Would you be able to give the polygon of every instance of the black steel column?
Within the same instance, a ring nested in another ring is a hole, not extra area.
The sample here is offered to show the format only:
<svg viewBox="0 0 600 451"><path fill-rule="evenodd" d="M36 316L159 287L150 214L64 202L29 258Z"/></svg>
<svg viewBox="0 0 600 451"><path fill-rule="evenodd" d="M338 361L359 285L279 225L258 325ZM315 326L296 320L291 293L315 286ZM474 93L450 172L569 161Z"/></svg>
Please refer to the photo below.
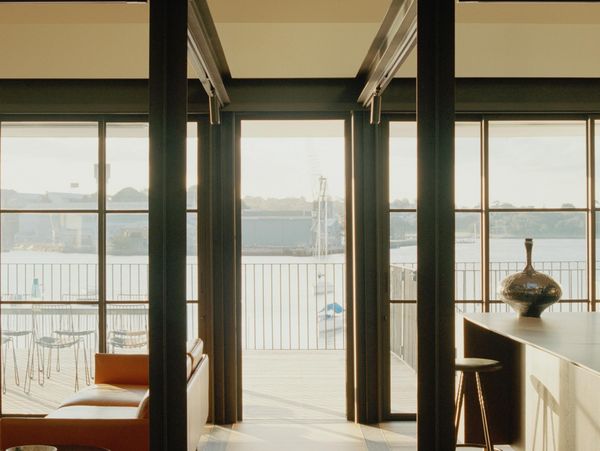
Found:
<svg viewBox="0 0 600 451"><path fill-rule="evenodd" d="M149 82L150 144L149 248L150 393L150 447L153 451L164 450L174 451L187 449L186 358L186 168L187 72L187 0L153 0L150 5L150 78Z"/></svg>
<svg viewBox="0 0 600 451"><path fill-rule="evenodd" d="M382 303L385 291L387 269L383 267L382 221L386 220L383 214L382 202L387 202L381 194L384 188L381 184L381 161L378 150L379 138L379 127L369 125L369 112L353 112L352 126L353 130L352 141L352 205L353 209L352 240L353 265L352 270L354 307L355 421L362 423L375 423L381 421L381 397L382 341Z"/></svg>
<svg viewBox="0 0 600 451"><path fill-rule="evenodd" d="M211 126L211 162L212 182L211 199L212 211L211 215L213 315L213 350L214 424L231 424L241 419L240 404L241 387L239 380L241 368L238 331L237 327L239 306L238 275L239 244L237 240L238 192L236 188L236 169L235 118L233 113L222 112L220 126Z"/></svg>
<svg viewBox="0 0 600 451"><path fill-rule="evenodd" d="M199 145L198 158L198 220L197 240L199 275L199 336L204 340L204 352L210 357L209 374L209 380L213 381L214 364L213 323L213 306L212 237L211 233L212 225L212 194L213 190L212 181L212 156L210 134L210 127L207 120L202 120L198 125L198 141ZM214 399L213 384L209 384L209 395L210 401L208 422L213 422Z"/></svg>
<svg viewBox="0 0 600 451"><path fill-rule="evenodd" d="M455 1L451 0L418 0L417 134L418 142L418 206L417 211L418 279L417 283L418 315L418 417L417 426L418 450L423 451L435 451L454 450L453 412L454 408L454 231L454 42Z"/></svg>
<svg viewBox="0 0 600 451"><path fill-rule="evenodd" d="M346 253L345 258L345 272L344 301L346 306L345 323L345 335L344 339L346 352L345 351L346 363L346 416L348 421L355 421L356 417L355 406L355 374L354 335L353 272L353 248L352 244L353 230L353 169L352 120L349 116L344 123L345 151L345 210L346 214L345 221L345 235L346 239L345 248Z"/></svg>

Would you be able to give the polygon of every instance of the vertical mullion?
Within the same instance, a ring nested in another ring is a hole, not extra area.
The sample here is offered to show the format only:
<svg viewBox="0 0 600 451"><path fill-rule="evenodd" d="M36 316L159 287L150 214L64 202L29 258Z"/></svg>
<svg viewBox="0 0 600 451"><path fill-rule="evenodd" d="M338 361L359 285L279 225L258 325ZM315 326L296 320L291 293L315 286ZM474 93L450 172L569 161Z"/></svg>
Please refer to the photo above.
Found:
<svg viewBox="0 0 600 451"><path fill-rule="evenodd" d="M390 286L391 273L390 250L390 224L391 220L390 205L390 189L389 185L390 181L390 121L386 119L381 122L381 142L380 140L381 158L380 164L381 202L386 206L381 209L385 211L385 220L381 223L382 241L382 247L384 242L386 247L382 251L381 259L384 264L382 269L384 276L383 299L384 304L382 308L384 320L383 324L382 337L383 341L382 346L383 352L381 381L382 387L382 406L384 418L389 420L391 413L391 364L390 337L392 320L390 299L391 295Z"/></svg>
<svg viewBox="0 0 600 451"><path fill-rule="evenodd" d="M343 341L346 345L346 417L348 421L354 421L356 416L355 407L355 370L354 347L354 307L352 295L353 291L353 282L352 278L353 270L353 248L352 244L353 230L353 217L352 194L353 190L352 181L352 136L351 117L346 117L344 123L344 153L345 207L345 229L346 233L345 246L345 264L343 268L344 286L343 292L344 294L345 314L343 318L345 322L345 336Z"/></svg>
<svg viewBox="0 0 600 451"><path fill-rule="evenodd" d="M198 165L197 231L198 273L198 309L199 321L198 326L199 336L203 339L206 352L209 357L214 360L213 319L213 311L214 305L212 277L212 239L211 224L212 218L211 189L212 171L211 166L215 163L211 161L210 132L208 122L204 119L197 123L198 130L197 134L198 140ZM210 384L209 391L209 421L214 421L214 384ZM210 380L214 380L215 365L209 364Z"/></svg>
<svg viewBox="0 0 600 451"><path fill-rule="evenodd" d="M196 214L196 275L198 283L197 284L197 314L198 334L196 338L201 336L200 326L205 318L205 312L200 307L201 285L202 283L200 265L200 220L200 208L201 190L200 186L201 182L202 172L200 168L201 163L200 148L200 135L201 131L199 121L195 120L196 136L196 146L195 150L196 154L196 178L197 176L195 216ZM193 277L193 273L192 271L191 277Z"/></svg>
<svg viewBox="0 0 600 451"><path fill-rule="evenodd" d="M99 141L98 158L98 186L97 188L98 196L98 276L99 284L98 289L99 297L98 301L99 303L98 322L99 352L102 353L106 352L106 122L101 120L98 124Z"/></svg>
<svg viewBox="0 0 600 451"><path fill-rule="evenodd" d="M1 319L3 314L3 308L4 304L2 302L3 300L1 295L2 291L1 280L1 275L0 278L0 336L2 332L2 323ZM0 175L1 173L2 149L2 122L0 122ZM1 212L2 211L1 196L0 197L0 242L1 244L2 231L2 227L1 227L3 215ZM3 408L3 397L0 393L0 417L2 417L4 413ZM0 387L7 382L2 378L4 378L4 374L0 374ZM0 365L2 362L3 357L4 359L2 346L0 346ZM0 250L0 272L1 270L2 264L1 249ZM7 285L8 283L8 267L7 265ZM0 187L2 183L2 181L0 177ZM26 382L23 383L26 384Z"/></svg>
<svg viewBox="0 0 600 451"><path fill-rule="evenodd" d="M490 312L490 278L489 245L489 142L489 121L484 118L481 120L480 141L480 169L481 173L480 182L481 194L480 205L481 203L480 232L481 260L481 280L482 312Z"/></svg>
<svg viewBox="0 0 600 451"><path fill-rule="evenodd" d="M588 311L596 311L596 216L595 205L596 201L595 196L595 123L594 119L588 118L587 123L587 263L588 271L587 275L588 297Z"/></svg>

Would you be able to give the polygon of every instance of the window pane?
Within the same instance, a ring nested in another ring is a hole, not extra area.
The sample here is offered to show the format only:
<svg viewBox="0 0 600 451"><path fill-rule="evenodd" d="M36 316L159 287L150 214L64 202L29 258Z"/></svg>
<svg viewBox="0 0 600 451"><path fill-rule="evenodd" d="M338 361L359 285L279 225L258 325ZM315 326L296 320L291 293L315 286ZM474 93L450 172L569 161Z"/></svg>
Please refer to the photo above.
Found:
<svg viewBox="0 0 600 451"><path fill-rule="evenodd" d="M596 281L596 299L600 299L600 221L600 212L595 212L596 220L596 240L595 244L596 248L596 275L595 273Z"/></svg>
<svg viewBox="0 0 600 451"><path fill-rule="evenodd" d="M416 266L417 258L416 235L416 213L390 213L390 299L395 300L416 300Z"/></svg>
<svg viewBox="0 0 600 451"><path fill-rule="evenodd" d="M417 308L416 304L390 304L390 311L390 396L391 394L390 405L392 413L416 413L417 378L416 380L417 361Z"/></svg>
<svg viewBox="0 0 600 451"><path fill-rule="evenodd" d="M496 208L506 208L517 207L521 208L582 207L586 207L586 126L584 121L558 122L489 122L489 148L490 206Z"/></svg>
<svg viewBox="0 0 600 451"><path fill-rule="evenodd" d="M144 210L148 208L149 171L149 154L148 123L108 123L106 129L106 148L107 208L121 210Z"/></svg>
<svg viewBox="0 0 600 451"><path fill-rule="evenodd" d="M3 414L46 414L55 409L69 396L93 382L93 357L98 348L98 307L94 305L45 304L41 305L19 302L1 305L2 337L3 341L2 366L6 365L6 376L3 382L6 392L2 396L2 404ZM58 351L60 355L60 367L55 357ZM33 377L26 377L30 370ZM48 356L52 349L52 359ZM34 359L27 358L36 355Z"/></svg>
<svg viewBox="0 0 600 451"><path fill-rule="evenodd" d="M12 214L4 213L1 222L2 259L1 272L2 300L29 301L89 301L98 299L97 214L61 213L24 213Z"/></svg>
<svg viewBox="0 0 600 451"><path fill-rule="evenodd" d="M148 214L107 214L107 255L106 259L107 263L106 273L107 281L107 299L111 301L148 301Z"/></svg>
<svg viewBox="0 0 600 451"><path fill-rule="evenodd" d="M481 195L480 182L481 169L480 166L480 123L457 123L455 130L455 202L456 208L479 208L481 204L480 199Z"/></svg>
<svg viewBox="0 0 600 451"><path fill-rule="evenodd" d="M532 256L534 268L538 271L548 274L561 284L563 292L562 299L587 299L586 266L586 214L578 212L551 213L543 212L525 212L521 213L490 213L490 294L492 299L498 299L497 293L500 282L509 274L523 270L526 258L524 243L526 236L534 239Z"/></svg>
<svg viewBox="0 0 600 451"><path fill-rule="evenodd" d="M344 349L345 306L344 291L344 219L345 215L344 144L344 122L340 120L289 120L261 121L242 121L241 161L242 179L242 303L243 343L244 349Z"/></svg>
<svg viewBox="0 0 600 451"><path fill-rule="evenodd" d="M390 208L415 208L417 195L417 157L416 122L390 122L390 128L389 157L389 184Z"/></svg>
<svg viewBox="0 0 600 451"><path fill-rule="evenodd" d="M148 353L148 303L137 303L135 304L109 304L107 307L107 351L110 353Z"/></svg>
<svg viewBox="0 0 600 451"><path fill-rule="evenodd" d="M241 188L242 200L241 234L242 246L241 307L242 358L244 367L243 384L244 418L280 417L280 410L265 408L264 399L285 399L287 405L303 406L293 416L314 412L327 412L327 417L342 418L344 414L345 321L344 270L345 225L344 120L242 120L241 125ZM334 384L322 384L329 379ZM308 400L305 393L312 393Z"/></svg>
<svg viewBox="0 0 600 451"><path fill-rule="evenodd" d="M596 179L595 184L595 192L596 190L595 197L596 199L595 204L596 208L600 207L600 183L598 183L598 179L600 176L600 121L595 121L595 146L594 150L595 154L595 175Z"/></svg>
<svg viewBox="0 0 600 451"><path fill-rule="evenodd" d="M187 168L186 182L187 196L187 209L197 209L198 166L198 141L197 132L198 130L197 123L193 122L188 124L187 131L187 162L186 160Z"/></svg>
<svg viewBox="0 0 600 451"><path fill-rule="evenodd" d="M481 293L481 225L479 213L456 213L455 218L455 233L456 237L455 250L455 280L456 300L479 300L482 298Z"/></svg>
<svg viewBox="0 0 600 451"><path fill-rule="evenodd" d="M3 122L1 128L1 142L2 150L1 167L2 209L13 209L45 210L52 209L97 209L97 180L95 175L98 161L98 126L94 123L9 123Z"/></svg>
<svg viewBox="0 0 600 451"><path fill-rule="evenodd" d="M187 213L187 242L186 240L187 249L186 284L187 300L198 300L198 263L197 240L197 213Z"/></svg>
<svg viewBox="0 0 600 451"><path fill-rule="evenodd" d="M198 313L198 303L192 302L187 302L187 340L190 341L198 337L199 336Z"/></svg>

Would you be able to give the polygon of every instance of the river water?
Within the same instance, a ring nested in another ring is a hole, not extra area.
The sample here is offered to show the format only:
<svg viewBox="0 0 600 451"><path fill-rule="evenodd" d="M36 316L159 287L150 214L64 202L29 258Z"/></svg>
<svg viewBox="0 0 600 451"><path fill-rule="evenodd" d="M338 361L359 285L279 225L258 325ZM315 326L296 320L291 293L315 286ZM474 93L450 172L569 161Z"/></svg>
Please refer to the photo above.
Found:
<svg viewBox="0 0 600 451"><path fill-rule="evenodd" d="M251 349L341 349L345 346L343 333L344 313L334 315L328 320L322 319L328 307L337 303L345 309L345 267L343 254L334 254L322 258L289 256L248 256L242 258L242 330L244 346ZM2 253L0 257L2 265L0 283L3 301L70 300L98 300L97 255L22 251ZM561 282L566 298L586 298L585 239L535 239L533 255L534 267L549 273ZM147 256L108 256L107 281L107 298L123 302L146 300L148 279ZM456 245L457 270L456 275L457 299L474 300L480 298L480 247L477 241L461 240ZM522 269L525 259L523 239L491 239L490 246L492 297L496 290L498 282L508 274ZM391 249L390 259L393 264L416 268L416 245ZM198 282L195 269L196 257L188 257L188 299L198 299ZM324 327L323 321L329 321Z"/></svg>

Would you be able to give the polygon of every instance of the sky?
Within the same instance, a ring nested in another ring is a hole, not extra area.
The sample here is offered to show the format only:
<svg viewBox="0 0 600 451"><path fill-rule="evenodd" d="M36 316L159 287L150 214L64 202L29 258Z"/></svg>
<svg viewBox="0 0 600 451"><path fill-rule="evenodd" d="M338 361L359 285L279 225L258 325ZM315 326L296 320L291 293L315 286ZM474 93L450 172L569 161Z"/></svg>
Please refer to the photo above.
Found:
<svg viewBox="0 0 600 451"><path fill-rule="evenodd" d="M1 157L1 173L2 189L11 189L25 193L61 192L87 194L97 192L97 182L95 174L98 157L97 125L86 127L79 126L76 133L64 133L60 136L25 136L29 134L22 126L11 131L11 125L2 124ZM126 136L118 130L113 132L109 126L107 130L106 155L107 162L110 166L107 183L107 193L111 195L129 186L141 191L147 191L149 179L147 124L139 124L138 129ZM196 159L195 149L197 140L193 137L188 139L188 171L186 183L188 187L197 183L195 167ZM127 124L130 131L135 125Z"/></svg>
<svg viewBox="0 0 600 451"><path fill-rule="evenodd" d="M490 203L507 202L517 206L558 207L566 203L585 208L586 178L585 122L531 125L505 123L497 125L490 123ZM255 196L267 198L303 197L311 201L317 194L319 177L327 177L329 197L340 199L344 197L344 154L343 121L244 121L242 129L241 168L242 196ZM77 126L75 132L62 125L66 133L49 133L38 130L39 137L31 136L36 130L3 123L1 147L1 188L31 193L53 191L77 193L93 193L97 190L94 172L98 156L97 125ZM148 153L147 124L108 128L107 161L111 165L107 194L114 194L126 186L145 191L148 187ZM415 200L416 195L416 129L414 123L392 123L390 127L390 198ZM457 129L456 160L457 164L456 191L458 208L471 208L478 205L480 196L479 123L460 125ZM188 186L196 184L195 155L196 138L189 138Z"/></svg>

